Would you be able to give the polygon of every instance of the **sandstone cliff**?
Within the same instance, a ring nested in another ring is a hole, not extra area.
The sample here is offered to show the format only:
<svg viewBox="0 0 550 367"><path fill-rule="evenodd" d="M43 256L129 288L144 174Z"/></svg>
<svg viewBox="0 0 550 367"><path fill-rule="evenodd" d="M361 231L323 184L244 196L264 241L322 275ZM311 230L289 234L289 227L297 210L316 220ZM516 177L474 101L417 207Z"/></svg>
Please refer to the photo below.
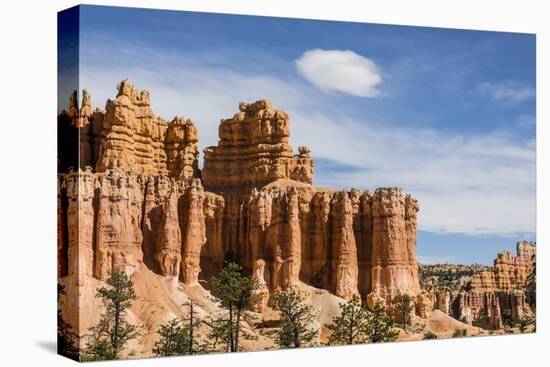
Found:
<svg viewBox="0 0 550 367"><path fill-rule="evenodd" d="M253 296L255 312L265 312L270 293L276 290L313 285L346 300L356 295L366 300L382 299L389 304L396 294L407 293L420 303L426 304L420 289L415 252L418 202L398 188L380 188L372 191L322 189L312 185L314 164L308 147L299 147L297 155L288 143L290 135L290 118L285 112L274 109L268 100L239 104L239 111L232 118L221 120L219 127L219 145L204 149L204 169L198 169L198 133L194 123L178 116L169 123L152 113L149 92L136 90L128 80L119 83L116 99L107 101L105 111L92 108L90 93L83 91L80 109L74 93L71 97L69 111L60 114L59 129L67 136L79 136L79 162L71 161L75 147L69 144L60 148L58 187L58 248L60 277L75 280L76 285L105 280L115 265L138 277L145 270L188 287L202 285L207 288L209 278L220 270L225 260L234 259L256 278L261 286Z"/></svg>
<svg viewBox="0 0 550 367"><path fill-rule="evenodd" d="M498 330L508 324L520 321L524 317L531 316L533 311L529 301L535 296L529 292L528 277L534 273L536 262L536 244L524 241L516 243L516 255L506 251L498 254L494 262L492 270L485 270L474 275L469 283L460 291L454 302L453 311L456 317L464 320L469 323L481 322L490 327Z"/></svg>
<svg viewBox="0 0 550 367"><path fill-rule="evenodd" d="M109 169L124 169L135 173L168 175L183 179L187 179L198 176L198 133L194 123L190 120L177 116L169 123L154 114L151 108L149 92L136 90L130 81L124 80L117 85L118 93L115 99L107 101L105 111L98 109L92 110L91 95L83 89L81 107L76 106L76 93L71 97L69 114L72 124L80 129L80 159L79 166L83 169L87 166L93 167L96 172L103 172Z"/></svg>
<svg viewBox="0 0 550 367"><path fill-rule="evenodd" d="M300 182L311 183L313 176L313 161L309 156L309 148L301 147L298 155L294 156L292 148L288 143L290 135L290 125L288 115L283 111L273 109L270 100L261 100L254 103L240 103L238 112L231 118L221 120L219 127L219 146L204 148L205 161L202 176L206 189L214 192L225 191L247 192L254 187L260 188L280 178L289 178Z"/></svg>

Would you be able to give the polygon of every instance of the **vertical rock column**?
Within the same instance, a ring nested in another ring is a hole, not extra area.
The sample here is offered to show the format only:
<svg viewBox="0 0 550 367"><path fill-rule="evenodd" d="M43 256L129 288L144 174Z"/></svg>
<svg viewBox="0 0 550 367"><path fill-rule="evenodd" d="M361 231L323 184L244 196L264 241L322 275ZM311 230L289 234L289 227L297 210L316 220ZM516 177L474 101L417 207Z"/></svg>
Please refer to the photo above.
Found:
<svg viewBox="0 0 550 367"><path fill-rule="evenodd" d="M68 200L67 209L67 217L66 221L67 229L67 246L68 270L67 268L68 275L76 277L76 281L78 281L79 267L80 260L79 255L79 198L78 194L79 182L78 172L71 170L66 176L65 180L67 200Z"/></svg>
<svg viewBox="0 0 550 367"><path fill-rule="evenodd" d="M379 297L386 300L390 300L399 293L406 293L414 297L420 293L420 287L418 277L416 260L414 254L415 235L412 233L415 227L413 223L416 219L416 215L412 215L415 211L412 199L406 199L401 190L397 188L380 188L375 191L372 207L373 213L373 238L372 267L372 291L369 297L371 299ZM407 208L407 204L412 206Z"/></svg>
<svg viewBox="0 0 550 367"><path fill-rule="evenodd" d="M271 191L253 189L243 211L246 212L246 224L245 222L247 236L246 241L246 249L244 259L244 265L248 268L253 268L253 265L256 261L264 256L266 229L271 223L271 213L273 197Z"/></svg>
<svg viewBox="0 0 550 367"><path fill-rule="evenodd" d="M89 168L87 170L79 172L79 223L78 241L79 245L79 282L82 282L85 276L89 277L93 275L93 265L94 257L93 244L95 223L94 200L96 178Z"/></svg>
<svg viewBox="0 0 550 367"><path fill-rule="evenodd" d="M489 324L495 329L501 329L503 326L499 299L497 295L493 293L485 293L485 303L488 320Z"/></svg>
<svg viewBox="0 0 550 367"><path fill-rule="evenodd" d="M284 261L283 256L282 244L286 241L285 237L286 204L279 192L268 191L266 194L266 199L271 202L269 211L271 219L269 224L266 228L265 235L265 242L266 262L268 266L268 277L270 289L275 291L281 289L283 285L282 279L282 265Z"/></svg>
<svg viewBox="0 0 550 367"><path fill-rule="evenodd" d="M260 313L266 310L269 298L269 291L264 277L265 261L261 259L259 259L254 262L252 278L256 280L258 287L252 292L251 297L251 310Z"/></svg>
<svg viewBox="0 0 550 367"><path fill-rule="evenodd" d="M299 281L301 262L301 233L299 217L299 208L298 195L295 187L291 187L286 194L287 214L288 218L287 229L287 239L286 243L282 244L283 248L283 256L284 260L283 267L283 288L286 289L295 286Z"/></svg>
<svg viewBox="0 0 550 367"><path fill-rule="evenodd" d="M180 269L181 257L181 234L178 215L178 193L177 188L173 187L172 191L166 199L163 209L164 209L156 242L156 251L154 257L159 269L161 275L165 276L178 277Z"/></svg>
<svg viewBox="0 0 550 367"><path fill-rule="evenodd" d="M167 176L159 175L150 175L147 180L145 191L144 214L142 222L143 243L142 247L144 254L144 261L147 266L154 271L159 272L158 265L155 256L157 249L157 242L166 204L166 202L176 183Z"/></svg>
<svg viewBox="0 0 550 367"><path fill-rule="evenodd" d="M357 286L358 280L357 249L353 229L353 211L352 204L347 192L342 191L337 193L334 199L333 212L333 251L334 255L333 260L333 268L335 272L334 286L336 295L347 300L359 295Z"/></svg>
<svg viewBox="0 0 550 367"><path fill-rule="evenodd" d="M330 271L331 265L329 261L331 250L329 245L328 226L330 215L332 196L327 192L317 192L313 197L311 201L311 214L312 218L311 239L310 243L312 284L317 287L324 288L329 288L330 284Z"/></svg>
<svg viewBox="0 0 550 367"><path fill-rule="evenodd" d="M107 279L113 267L117 267L130 275L135 272L143 260L143 253L141 247L143 239L141 228L141 222L144 199L144 184L141 176L128 172L113 170L99 177L99 199L96 230L96 244L94 276L103 280Z"/></svg>
<svg viewBox="0 0 550 367"><path fill-rule="evenodd" d="M204 204L204 208L206 232L206 242L202 253L202 257L213 264L217 271L222 268L224 259L224 251L222 239L222 225L225 203L223 197L209 192L205 192Z"/></svg>
<svg viewBox="0 0 550 367"><path fill-rule="evenodd" d="M512 290L509 295L510 299L512 319L517 322L521 320L524 316L525 308L528 308L525 297L525 292L518 290Z"/></svg>
<svg viewBox="0 0 550 367"><path fill-rule="evenodd" d="M92 109L92 105L91 96L85 88L82 92L82 102L78 117L74 118L73 122L79 129L79 133L80 167L84 170L87 166L91 167L95 167L98 157L101 138L101 133L103 122L104 112L99 109Z"/></svg>
<svg viewBox="0 0 550 367"><path fill-rule="evenodd" d="M372 271L371 273L372 253L373 223L372 210L372 203L373 193L369 191L364 191L359 198L359 203L358 212L354 221L358 227L356 235L356 239L358 259L358 289L361 297L366 298L371 291L372 285Z"/></svg>
<svg viewBox="0 0 550 367"><path fill-rule="evenodd" d="M68 265L68 275L73 275L79 286L83 283L86 276L91 276L93 272L93 248L94 214L93 204L94 192L94 175L89 171L83 171L79 170L69 172L66 177L67 196L68 200L67 215L67 237L68 247L67 251Z"/></svg>
<svg viewBox="0 0 550 367"><path fill-rule="evenodd" d="M450 292L446 290L441 290L436 292L436 309L440 309L443 313L448 314L451 312L450 303Z"/></svg>
<svg viewBox="0 0 550 367"><path fill-rule="evenodd" d="M204 199L204 191L199 179L194 179L187 191L186 200L185 227L185 232L182 251L181 274L181 279L184 284L189 285L193 285L198 284L198 276L200 272L200 261L201 247L206 243L205 222L205 218L203 209Z"/></svg>

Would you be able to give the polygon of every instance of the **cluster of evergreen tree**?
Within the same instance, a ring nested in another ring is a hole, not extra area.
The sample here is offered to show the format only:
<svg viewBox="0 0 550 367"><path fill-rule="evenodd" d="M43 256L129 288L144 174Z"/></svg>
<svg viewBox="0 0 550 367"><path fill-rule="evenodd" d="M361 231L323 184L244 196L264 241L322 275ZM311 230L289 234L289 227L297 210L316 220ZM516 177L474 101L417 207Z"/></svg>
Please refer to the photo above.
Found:
<svg viewBox="0 0 550 367"><path fill-rule="evenodd" d="M224 266L220 273L211 279L210 285L212 292L221 307L227 311L227 317L212 318L208 320L200 320L195 318L193 308L194 304L189 302L189 317L185 320L174 319L166 324L160 326L158 333L160 337L153 351L157 356L165 356L217 352L239 352L239 341L242 333L241 326L243 313L250 307L250 300L252 293L258 286L257 281L251 277L244 274L242 267L236 263L229 261ZM206 341L197 340L196 331L201 324L205 324L209 329Z"/></svg>
<svg viewBox="0 0 550 367"><path fill-rule="evenodd" d="M282 292L278 292L273 295L270 301L270 306L275 310L280 312L281 323L275 334L275 341L281 348L297 348L305 346L309 346L318 335L318 331L311 326L315 318L313 307L305 304L303 298L296 292L292 290Z"/></svg>
<svg viewBox="0 0 550 367"><path fill-rule="evenodd" d="M182 320L175 318L164 324L159 326L158 333L160 337L153 349L153 353L157 356L166 356L187 355L207 353L210 350L208 344L201 341L197 336L196 331L202 321L195 317L195 303L191 301L184 305L189 307L189 317Z"/></svg>
<svg viewBox="0 0 550 367"><path fill-rule="evenodd" d="M250 307L251 296L258 286L257 281L244 273L242 267L234 262L226 262L220 273L212 278L210 284L213 295L225 311L224 316L207 320L196 317L196 304L191 301L181 306L188 307L187 318L175 318L160 326L157 331L159 338L153 349L153 353L158 356L168 356L185 355L215 352L236 352L240 350L239 341L243 335L242 326L243 313ZM69 326L58 313L58 344L62 354L86 361L93 361L119 359L123 350L127 346L129 341L139 336L136 326L127 321L128 311L136 297L133 282L123 271L114 268L106 282L106 286L98 289L96 296L102 300L103 310L99 322L88 330L88 341L80 356L76 347L72 344L76 337ZM350 301L340 304L340 313L327 328L332 331L328 345L395 341L398 335L393 319L387 315L385 306L378 301L371 312L357 296ZM314 345L319 336L319 329L316 325L316 315L312 306L307 304L299 293L292 289L274 293L269 302L270 307L279 313L280 319L273 337L274 342L282 348L295 348ZM198 337L198 327L209 329L204 339ZM59 295L63 294L64 289L61 285L58 290ZM403 305L403 312L407 311Z"/></svg>
<svg viewBox="0 0 550 367"><path fill-rule="evenodd" d="M376 302L372 311L370 311L365 303L362 303L358 297L354 297L350 302L340 304L340 315L333 318L332 323L325 326L332 332L328 342L329 345L349 344L360 344L369 342L376 343L393 341L397 340L398 332L395 328L395 324L392 318L388 316L385 305L380 301Z"/></svg>
<svg viewBox="0 0 550 367"><path fill-rule="evenodd" d="M258 288L258 284L256 280L251 277L244 274L241 266L234 262L227 262L224 267L218 275L212 278L210 283L213 295L219 299L220 305L228 311L228 318L214 321L220 329L215 332L221 332L220 336L225 337L230 352L235 352L239 351L239 340L241 329L241 320L244 311L250 307L250 299L253 291Z"/></svg>
<svg viewBox="0 0 550 367"><path fill-rule="evenodd" d="M160 337L153 352L158 355L175 355L214 352L239 352L239 340L242 335L241 322L244 311L249 309L252 292L258 287L257 282L249 276L245 275L241 266L233 262L226 262L223 269L210 282L212 293L226 311L226 316L202 321L190 321L186 323L175 319L160 327L158 332ZM328 344L354 344L370 342L376 343L396 340L398 335L393 319L389 317L383 302L377 302L373 310L369 311L366 304L362 304L359 298L356 297L349 302L340 304L340 313L327 328L332 331ZM270 298L269 305L273 310L278 311L280 318L278 325L272 334L274 342L281 348L296 348L315 345L320 329L315 326L316 315L312 306L305 303L304 298L296 291L291 289L274 293ZM201 323L206 324L209 329L206 342L193 342L193 330ZM192 315L188 320L195 320Z"/></svg>

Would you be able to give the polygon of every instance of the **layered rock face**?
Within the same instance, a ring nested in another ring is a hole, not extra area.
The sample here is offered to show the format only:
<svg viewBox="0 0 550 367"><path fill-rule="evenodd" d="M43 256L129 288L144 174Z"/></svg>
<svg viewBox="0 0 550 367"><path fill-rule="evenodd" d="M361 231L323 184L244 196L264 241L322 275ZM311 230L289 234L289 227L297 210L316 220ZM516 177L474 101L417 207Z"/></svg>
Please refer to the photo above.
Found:
<svg viewBox="0 0 550 367"><path fill-rule="evenodd" d="M506 251L498 254L493 265L492 271L483 271L473 276L470 285L472 290L479 291L496 291L503 290L524 289L527 278L533 272L536 262L536 244L531 242L523 241L516 244L516 255Z"/></svg>
<svg viewBox="0 0 550 367"><path fill-rule="evenodd" d="M129 170L135 173L169 175L183 179L189 179L198 176L198 134L194 123L190 120L177 116L169 123L154 114L151 108L149 92L136 90L130 81L124 80L117 85L118 93L115 99L107 101L105 111L98 109L92 110L90 94L84 89L80 110L76 104L76 95L71 96L69 114L74 126L80 128L80 167L93 166L96 172L102 172L114 168Z"/></svg>
<svg viewBox="0 0 550 367"><path fill-rule="evenodd" d="M400 293L407 293L412 296L420 293L420 287L418 277L415 254L416 234L416 218L418 210L417 201L410 196L405 196L400 189L380 189L375 192L372 206L373 216L372 288L375 294L380 295L384 298L392 297Z"/></svg>
<svg viewBox="0 0 550 367"><path fill-rule="evenodd" d="M278 179L288 178L300 182L311 183L313 176L313 161L309 155L309 148L300 146L298 155L293 155L292 147L288 143L290 134L289 117L284 111L273 109L270 100L261 100L254 103L240 103L239 112L229 119L222 119L219 126L219 146L204 148L204 167L202 171L202 177L206 189L216 192L223 191L246 192L255 187L262 187Z"/></svg>
<svg viewBox="0 0 550 367"><path fill-rule="evenodd" d="M468 285L458 295L454 303L454 315L459 318L468 315L465 321L474 322L482 317L488 319L489 325L496 329L504 327L502 315L505 314L514 321L518 321L524 317L530 315L532 311L527 301L527 283L529 276L533 273L536 263L536 244L524 241L516 243L517 255L506 252L498 253L491 271L485 271L475 274Z"/></svg>
<svg viewBox="0 0 550 367"><path fill-rule="evenodd" d="M163 276L176 278L188 285L195 285L217 273L227 259L235 260L262 285L254 294L254 309L261 313L266 308L270 292L295 287L303 282L325 289L347 300L357 295L364 299L389 301L400 292L420 298L420 291L415 254L417 201L397 188L380 188L374 191L320 189L312 185L314 164L308 147L300 147L296 156L289 144L290 120L285 112L274 109L269 101L261 100L251 104L241 103L235 117L221 121L219 146L205 148L204 169L200 173L197 162L198 132L191 121L177 117L169 124L151 112L149 92L136 90L129 81L121 81L116 99L107 101L106 111L92 110L90 95L85 91L80 109L76 104L76 94L72 98L68 121L79 129L81 158L80 168L59 170L59 275L79 274L79 280L89 276L105 280L113 267L121 267L129 274L144 266ZM72 270L70 264L77 264L80 268Z"/></svg>

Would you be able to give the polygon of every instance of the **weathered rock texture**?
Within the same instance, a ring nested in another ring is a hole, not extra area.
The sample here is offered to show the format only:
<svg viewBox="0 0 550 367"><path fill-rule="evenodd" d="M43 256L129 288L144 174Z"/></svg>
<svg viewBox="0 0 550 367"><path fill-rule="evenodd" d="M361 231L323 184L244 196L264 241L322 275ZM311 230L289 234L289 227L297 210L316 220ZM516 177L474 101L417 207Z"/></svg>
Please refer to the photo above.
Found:
<svg viewBox="0 0 550 367"><path fill-rule="evenodd" d="M489 271L483 271L474 275L471 280L458 295L454 302L454 313L457 318L463 318L469 323L477 321L487 323L489 327L497 329L502 328L504 321L516 322L533 312L527 301L527 283L529 276L533 273L536 263L536 247L533 242L517 242L517 255L507 252L499 253L494 261L493 269ZM504 315L508 320L504 320Z"/></svg>
<svg viewBox="0 0 550 367"><path fill-rule="evenodd" d="M226 191L247 192L254 187L258 188L266 185L278 179L289 178L300 182L311 183L313 176L313 161L309 155L309 148L300 146L298 155L293 155L292 147L288 144L290 133L289 117L285 112L273 109L270 100L261 100L254 103L240 103L238 112L232 118L221 120L219 127L219 141L218 146L204 149L205 160L202 175L205 188L211 191Z"/></svg>
<svg viewBox="0 0 550 367"><path fill-rule="evenodd" d="M252 277L256 281L258 286L252 293L251 297L252 311L260 313L266 311L269 299L269 290L265 281L264 275L265 267L265 261L261 259L255 260Z"/></svg>
<svg viewBox="0 0 550 367"><path fill-rule="evenodd" d="M400 189L378 189L375 193L372 206L373 220L372 281L372 289L374 294L387 298L391 298L400 293L407 293L414 296L420 293L420 287L418 277L415 253L416 237L416 217L418 210L417 201L408 195L404 195Z"/></svg>
<svg viewBox="0 0 550 367"><path fill-rule="evenodd" d="M358 294L363 299L382 299L389 303L399 292L420 298L420 289L415 256L417 201L397 188L380 188L374 191L320 189L312 186L314 164L308 147L300 147L296 156L289 144L290 122L286 112L274 109L269 101L261 100L251 104L242 103L233 118L220 121L218 146L205 149L204 169L200 173L197 162L198 131L192 121L177 117L169 124L153 113L148 92L136 90L128 80L119 83L117 98L107 101L106 111L93 110L89 93L84 90L81 108L77 106L75 93L71 98L70 110L60 118L60 124L68 124L77 129L80 140L80 161L77 168L60 158L58 201L60 277L80 272L78 278L89 276L104 280L116 265L131 274L143 266L163 276L177 278L187 285L195 285L217 273L226 259L234 259L259 280L260 288L253 294L255 311L263 312L271 291L295 287L303 282L325 289L347 300ZM418 298L418 302L428 305L428 300ZM70 264L78 264L78 269L72 269Z"/></svg>
<svg viewBox="0 0 550 367"><path fill-rule="evenodd" d="M124 80L117 85L118 93L115 99L107 101L105 111L98 109L93 110L90 93L83 89L81 108L76 105L76 92L71 96L68 114L73 125L80 129L80 167L93 166L97 173L116 168L128 170L135 173L171 175L177 178L186 179L198 176L198 134L194 123L190 120L177 116L169 123L154 114L151 108L149 92L136 90L130 81Z"/></svg>

